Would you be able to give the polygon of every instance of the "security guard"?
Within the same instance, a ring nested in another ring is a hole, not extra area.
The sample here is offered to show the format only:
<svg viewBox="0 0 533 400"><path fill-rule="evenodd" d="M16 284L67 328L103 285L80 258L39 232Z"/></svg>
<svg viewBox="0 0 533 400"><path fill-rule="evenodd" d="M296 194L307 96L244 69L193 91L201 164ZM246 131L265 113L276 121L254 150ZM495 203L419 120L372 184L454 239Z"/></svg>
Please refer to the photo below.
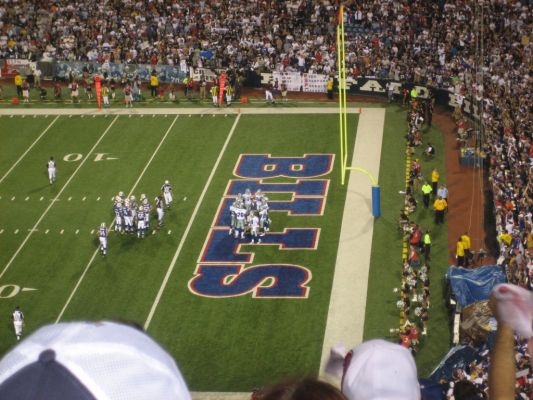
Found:
<svg viewBox="0 0 533 400"><path fill-rule="evenodd" d="M424 207L427 208L429 207L430 197L431 194L433 190L431 185L426 181L425 181L423 186L422 186L421 190L423 194L423 199Z"/></svg>
<svg viewBox="0 0 533 400"><path fill-rule="evenodd" d="M423 243L424 257L426 262L431 259L430 258L431 244L431 239L430 232L431 231L427 230L424 235L423 238Z"/></svg>

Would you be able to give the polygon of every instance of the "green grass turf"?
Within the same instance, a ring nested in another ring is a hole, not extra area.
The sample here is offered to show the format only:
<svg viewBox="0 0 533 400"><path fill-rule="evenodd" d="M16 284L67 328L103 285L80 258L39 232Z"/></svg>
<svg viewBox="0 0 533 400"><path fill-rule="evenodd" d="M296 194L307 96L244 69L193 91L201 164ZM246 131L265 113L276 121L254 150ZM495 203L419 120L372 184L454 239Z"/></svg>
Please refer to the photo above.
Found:
<svg viewBox="0 0 533 400"><path fill-rule="evenodd" d="M318 251L279 251L273 246L259 246L254 264L271 262L304 265L313 271L308 300L253 299L249 296L227 299L205 299L191 294L186 284L193 276L197 260L223 193L239 155L243 153L271 153L277 156L295 156L315 152L338 153L337 115L243 115L203 202L149 330L176 358L192 390L249 390L287 376L318 372L319 363L345 194L339 183L338 157L332 174L325 177L331 180L324 217L289 217L284 213L273 213L273 231L293 226L321 228ZM129 192L175 117L120 116L39 225L0 281L0 289L7 284L39 290L22 292L13 297L0 299L0 315L8 316L17 303L27 316L27 334L46 323L54 322L97 247L97 238L89 233L103 221L112 221L111 197L119 191ZM174 185L175 205L165 217L165 230L141 240L110 234L109 255L105 260L97 256L61 320L114 319L134 321L143 324L202 190L236 116L218 116L180 116L135 190L136 197L145 192L152 201L165 178ZM88 118L61 116L50 129L0 185L0 203L5 211L0 223L0 273L53 199L77 168L80 162L63 162L65 154L79 153L85 156L111 123L114 117ZM405 111L390 106L387 112L380 177L383 217L376 220L364 338L387 337L389 328L398 326L399 313L395 305L397 297L391 289L400 285L401 239L396 229L398 215L403 199L397 191L403 189L405 160ZM448 348L449 334L446 315L441 300L441 279L446 266L446 227L440 227L433 234L432 302L428 337L417 359L420 375L426 375ZM53 117L0 117L0 175L1 177L48 125ZM8 317L0 325L0 355L15 343ZM51 154L58 160L58 182L48 185L45 164ZM431 227L432 213L421 210L413 218ZM353 145L358 116L349 115L350 145ZM442 141L436 130L424 135L440 148ZM95 153L104 153L118 160L94 161ZM439 151L436 161L444 180L444 169ZM424 163L423 172L428 175L432 165ZM0 293L4 297L12 290L10 285Z"/></svg>
<svg viewBox="0 0 533 400"><path fill-rule="evenodd" d="M174 273L149 330L175 355L192 390L242 391L266 384L287 376L314 373L318 370L340 225L346 191L338 185L337 168L325 178L332 179L324 217L289 217L284 213L272 213L272 231L279 231L286 227L321 227L318 251L280 251L273 246L261 246L257 249L254 264L273 262L280 263L292 263L305 266L313 272L308 300L252 300L250 296L224 299L208 299L195 296L188 291L187 283L193 276L197 260L223 193L239 155L243 153L270 153L280 156L300 156L304 153L334 153L336 149L335 115L325 116L288 116L280 118L273 116L243 116L211 186L208 196L190 233L188 241L177 263ZM350 116L351 127L356 127L356 116Z"/></svg>
<svg viewBox="0 0 533 400"><path fill-rule="evenodd" d="M398 229L398 219L405 198L397 192L405 189L406 142L404 137L407 131L406 109L390 105L387 109L381 159L379 184L382 190L381 197L382 217L375 220L365 321L364 339L381 338L394 340L398 337L389 333L389 328L399 328L399 310L396 306L400 293L394 293L392 288L399 288L401 281L402 257L402 246L401 235ZM416 212L410 215L410 219L419 224L425 229L430 229L432 240L430 280L431 300L428 325L428 337L421 336L420 350L416 358L419 376L427 376L450 347L450 333L447 313L444 302L443 289L443 278L447 268L447 225L434 226L434 214L431 208L426 210L423 206L421 193L416 193L419 204ZM440 182L445 182L445 173L442 134L437 128L423 131L423 143L431 142L437 149L436 157L432 160L427 160L422 156L423 146L417 149L414 158L420 158L422 162L422 173L430 181L432 168L436 165L440 173Z"/></svg>
<svg viewBox="0 0 533 400"><path fill-rule="evenodd" d="M274 213L273 231L290 226L309 226L322 228L318 251L299 251L281 252L272 246L260 247L254 263L273 261L299 264L311 268L313 275L309 300L252 300L250 296L234 299L217 300L201 298L188 293L187 282L193 275L198 256L226 185L239 155L248 152L268 152L278 155L298 156L308 152L336 152L336 116L293 116L243 116L211 186L150 330L177 358L192 388L196 390L247 390L290 374L317 372L323 336L345 191L338 186L337 168L327 177L332 179L324 217L289 217L283 213ZM168 128L173 118L146 118L122 116L118 119L75 176L9 267L0 285L12 284L38 290L21 293L0 303L2 315L7 315L18 303L27 315L27 333L56 319L97 246L96 238L89 233L103 221L111 222L111 197L120 190L128 192ZM214 163L236 117L193 117L180 117L134 192L138 196L144 192L152 198L165 178L174 183L176 204L166 217L166 229L141 241L129 237L110 235L109 255L106 259L96 258L62 320L108 318L144 322L166 270ZM59 119L0 186L2 201L10 211L3 221L1 265L5 266L35 223L80 163L62 161L64 155L72 153L86 154L111 123L112 117L85 118L64 116ZM44 164L52 153L58 160L58 181L51 187L47 182ZM0 353L15 344L10 324L7 319L0 331ZM33 118L14 117L0 120L4 122L35 123ZM119 160L94 162L95 153L105 153ZM219 362L205 362L214 352L218 355ZM350 116L350 122L355 129L357 116ZM205 369L210 369L211 379L205 380ZM230 360L233 371L226 370ZM10 201L11 195L20 200Z"/></svg>

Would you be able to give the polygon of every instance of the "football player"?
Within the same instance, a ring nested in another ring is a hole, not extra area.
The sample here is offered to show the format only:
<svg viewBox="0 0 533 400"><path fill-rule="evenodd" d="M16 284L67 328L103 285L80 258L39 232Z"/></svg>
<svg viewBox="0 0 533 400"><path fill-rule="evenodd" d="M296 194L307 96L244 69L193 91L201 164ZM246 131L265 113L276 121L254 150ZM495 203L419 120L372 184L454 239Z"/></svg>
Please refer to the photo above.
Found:
<svg viewBox="0 0 533 400"><path fill-rule="evenodd" d="M107 242L108 230L104 222L102 222L98 230L98 235L100 243L100 249L102 256L106 256L107 252Z"/></svg>
<svg viewBox="0 0 533 400"><path fill-rule="evenodd" d="M134 195L131 195L129 201L129 207L131 211L132 217L134 220L136 217L138 205L136 199Z"/></svg>
<svg viewBox="0 0 533 400"><path fill-rule="evenodd" d="M236 219L236 228L235 232L234 237L237 238L240 236L241 239L244 239L245 233L245 228L246 216L247 212L242 203L238 203L235 211Z"/></svg>
<svg viewBox="0 0 533 400"><path fill-rule="evenodd" d="M259 212L260 226L260 227L262 231L260 236L265 236L266 232L270 231L269 230L270 222L268 210L269 209L267 203L263 204Z"/></svg>
<svg viewBox="0 0 533 400"><path fill-rule="evenodd" d="M229 211L230 209L230 226L229 235L231 235L235 232L236 226L236 214L235 214L237 207L237 201L234 201L230 206Z"/></svg>
<svg viewBox="0 0 533 400"><path fill-rule="evenodd" d="M145 232L145 214L143 206L142 205L138 207L137 216L137 237L140 238L144 238Z"/></svg>
<svg viewBox="0 0 533 400"><path fill-rule="evenodd" d="M129 200L126 200L123 204L122 210L122 214L123 216L125 229L126 233L131 233L133 230L133 221L132 214L130 208Z"/></svg>
<svg viewBox="0 0 533 400"><path fill-rule="evenodd" d="M165 181L161 189L161 191L163 194L165 202L167 208L170 208L170 205L172 201L172 186L170 185L168 180L165 180Z"/></svg>
<svg viewBox="0 0 533 400"><path fill-rule="evenodd" d="M159 228L163 225L164 209L164 204L163 197L160 195L155 198L155 202L158 219L158 228Z"/></svg>
<svg viewBox="0 0 533 400"><path fill-rule="evenodd" d="M50 157L50 159L47 163L48 174L49 178L49 183L51 184L55 181L56 177L56 164L53 157Z"/></svg>
<svg viewBox="0 0 533 400"><path fill-rule="evenodd" d="M15 334L18 342L20 340L23 333L24 319L24 315L20 309L18 305L17 305L12 315L12 320L14 327Z"/></svg>
<svg viewBox="0 0 533 400"><path fill-rule="evenodd" d="M116 196L115 201L114 207L115 219L115 225L114 229L115 231L123 233L123 224L122 205L122 201L119 196Z"/></svg>
<svg viewBox="0 0 533 400"><path fill-rule="evenodd" d="M145 224L145 228L148 229L150 228L149 221L150 217L151 205L150 205L148 200L144 194L142 196L141 194L142 201L142 205L144 213ZM143 197L144 195L144 199Z"/></svg>
<svg viewBox="0 0 533 400"><path fill-rule="evenodd" d="M251 234L252 240L251 238L251 243L261 243L261 239L258 237L260 225L260 221L257 212L252 212L251 222L250 224Z"/></svg>
<svg viewBox="0 0 533 400"><path fill-rule="evenodd" d="M245 192L243 196L244 201L244 205L247 211L249 212L251 207L252 199L251 191L248 187L246 190L245 188Z"/></svg>

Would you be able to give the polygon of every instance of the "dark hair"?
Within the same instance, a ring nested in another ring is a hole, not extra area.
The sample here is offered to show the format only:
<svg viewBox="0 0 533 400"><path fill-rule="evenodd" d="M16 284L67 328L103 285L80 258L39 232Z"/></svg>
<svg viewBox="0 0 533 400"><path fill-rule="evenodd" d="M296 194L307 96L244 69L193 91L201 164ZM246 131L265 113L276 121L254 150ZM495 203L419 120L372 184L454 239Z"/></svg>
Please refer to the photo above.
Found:
<svg viewBox="0 0 533 400"><path fill-rule="evenodd" d="M347 400L340 390L328 383L317 380L317 379L308 377L299 380L291 381L275 385L265 389L260 397L261 400Z"/></svg>

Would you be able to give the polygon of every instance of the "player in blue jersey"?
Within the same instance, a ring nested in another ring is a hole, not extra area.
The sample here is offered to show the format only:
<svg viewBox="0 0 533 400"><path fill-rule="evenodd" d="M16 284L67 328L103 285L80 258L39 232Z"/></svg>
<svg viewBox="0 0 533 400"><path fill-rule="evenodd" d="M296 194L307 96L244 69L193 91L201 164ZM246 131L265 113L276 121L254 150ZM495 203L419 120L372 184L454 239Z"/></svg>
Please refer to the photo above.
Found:
<svg viewBox="0 0 533 400"><path fill-rule="evenodd" d="M98 235L100 243L100 249L102 256L106 256L107 254L107 242L108 230L105 224L106 223L101 223L101 224L98 230Z"/></svg>
<svg viewBox="0 0 533 400"><path fill-rule="evenodd" d="M142 206L144 213L144 217L146 230L150 228L149 222L150 218L151 206L148 200L144 194L142 196L141 194L142 202ZM144 195L144 199L143 197Z"/></svg>
<svg viewBox="0 0 533 400"><path fill-rule="evenodd" d="M118 196L116 197L120 200L119 201L115 201L114 209L115 217L115 224L114 229L115 231L123 233L123 229L124 229L123 225L124 221L123 222L122 207L122 202Z"/></svg>
<svg viewBox="0 0 533 400"><path fill-rule="evenodd" d="M126 233L132 233L133 231L133 219L132 214L130 208L129 200L126 200L123 205L122 209L122 213L124 220L124 228Z"/></svg>

